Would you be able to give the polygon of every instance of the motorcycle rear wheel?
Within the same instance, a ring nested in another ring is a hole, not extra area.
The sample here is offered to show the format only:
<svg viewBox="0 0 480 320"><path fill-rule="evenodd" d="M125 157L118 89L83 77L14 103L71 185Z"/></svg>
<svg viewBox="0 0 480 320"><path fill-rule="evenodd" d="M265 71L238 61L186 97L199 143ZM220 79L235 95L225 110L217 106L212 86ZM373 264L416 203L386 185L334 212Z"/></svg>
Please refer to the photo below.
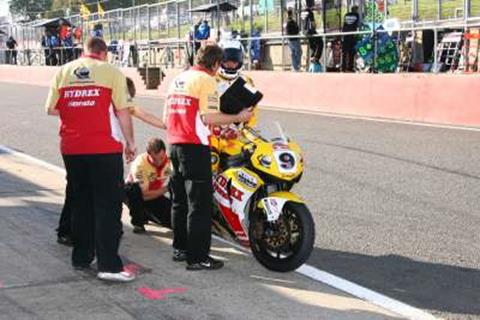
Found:
<svg viewBox="0 0 480 320"><path fill-rule="evenodd" d="M309 210L305 205L300 203L289 202L284 205L283 211L278 220L274 224L267 222L265 213L260 210L254 213L250 221L249 234L251 249L256 259L264 266L268 269L279 272L288 272L296 269L302 265L309 257L313 249L315 234L315 227L312 215Z"/></svg>

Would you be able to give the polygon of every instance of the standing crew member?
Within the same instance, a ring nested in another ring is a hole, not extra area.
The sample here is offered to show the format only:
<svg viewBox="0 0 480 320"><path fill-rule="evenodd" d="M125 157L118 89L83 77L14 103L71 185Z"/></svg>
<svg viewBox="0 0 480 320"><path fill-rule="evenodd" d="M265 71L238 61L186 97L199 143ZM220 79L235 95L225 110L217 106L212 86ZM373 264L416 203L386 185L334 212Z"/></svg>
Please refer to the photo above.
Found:
<svg viewBox="0 0 480 320"><path fill-rule="evenodd" d="M81 58L65 65L58 71L51 85L46 104L47 114L60 116L61 151L67 173L67 183L71 188L70 196L72 215L72 238L73 242L72 261L74 269L88 269L96 254L98 267L98 279L124 282L134 280L135 275L123 270L123 264L117 252L122 231L121 219L123 192L123 181L122 138L126 140L125 153L127 162L133 160L136 151L131 118L127 108L127 92L125 76L116 68L106 62L107 54L107 46L101 38L90 38L87 44L87 54Z"/></svg>
<svg viewBox="0 0 480 320"><path fill-rule="evenodd" d="M129 97L127 101L129 114L134 117L139 119L146 123L158 128L164 129L166 128L162 120L158 117L146 111L137 105L134 100L136 93L136 89L134 83L131 78L127 77L126 80L126 84L128 89ZM57 242L64 245L70 246L72 245L71 236L71 199L70 201L71 188L67 183L65 195L65 202L61 214L57 230ZM127 193L127 199L129 194L128 191L132 190L131 185L126 185Z"/></svg>
<svg viewBox="0 0 480 320"><path fill-rule="evenodd" d="M187 270L210 270L222 268L223 262L210 258L211 232L213 201L211 158L209 144L210 131L207 126L249 121L253 111L246 109L236 115L228 115L220 112L218 106L218 98L215 77L223 57L223 50L216 45L207 45L199 49L195 66L176 77L170 86L165 111L165 121L167 128L167 139L170 145L170 157L173 167L173 172L171 180L172 198L172 225L174 233L173 246L174 250L173 257L175 261L187 261Z"/></svg>

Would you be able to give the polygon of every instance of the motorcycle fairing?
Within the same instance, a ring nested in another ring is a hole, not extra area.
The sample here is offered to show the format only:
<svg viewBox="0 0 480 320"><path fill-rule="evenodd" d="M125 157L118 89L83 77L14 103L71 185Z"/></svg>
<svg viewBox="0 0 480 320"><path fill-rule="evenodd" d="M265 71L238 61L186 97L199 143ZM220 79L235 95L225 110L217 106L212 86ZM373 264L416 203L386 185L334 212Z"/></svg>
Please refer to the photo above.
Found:
<svg viewBox="0 0 480 320"><path fill-rule="evenodd" d="M264 198L258 203L258 207L264 210L267 216L267 221L272 222L276 221L279 217L282 212L283 208L287 202L292 201L290 202L304 203L304 201L297 195L291 192L287 191L280 191L269 194L269 197Z"/></svg>
<svg viewBox="0 0 480 320"><path fill-rule="evenodd" d="M214 197L221 212L240 241L244 241L248 242L248 216L245 215L248 211L248 205L251 198L255 191L264 184L263 180L255 173L245 168L231 168L216 176L214 183Z"/></svg>

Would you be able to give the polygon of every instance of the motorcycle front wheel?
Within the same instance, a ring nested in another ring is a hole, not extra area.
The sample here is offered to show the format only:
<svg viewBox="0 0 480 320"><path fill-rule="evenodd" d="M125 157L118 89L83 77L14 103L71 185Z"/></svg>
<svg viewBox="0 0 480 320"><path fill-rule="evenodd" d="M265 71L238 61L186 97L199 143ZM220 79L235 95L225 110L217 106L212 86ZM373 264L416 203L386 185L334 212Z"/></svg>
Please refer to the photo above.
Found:
<svg viewBox="0 0 480 320"><path fill-rule="evenodd" d="M276 222L267 222L266 215L261 208L254 212L250 221L249 234L251 249L256 259L264 266L268 269L279 272L288 272L296 269L302 265L309 257L313 249L315 234L315 225L311 214L309 210L305 205L300 203L290 202L286 203L280 216Z"/></svg>

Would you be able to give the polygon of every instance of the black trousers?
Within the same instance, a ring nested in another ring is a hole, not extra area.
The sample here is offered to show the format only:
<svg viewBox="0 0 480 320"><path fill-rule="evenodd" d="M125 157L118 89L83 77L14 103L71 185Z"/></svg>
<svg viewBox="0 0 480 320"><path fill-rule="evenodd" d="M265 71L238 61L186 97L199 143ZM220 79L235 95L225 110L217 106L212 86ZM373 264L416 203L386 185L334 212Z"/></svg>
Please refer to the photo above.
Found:
<svg viewBox="0 0 480 320"><path fill-rule="evenodd" d="M208 146L189 144L173 144L170 150L170 157L173 168L173 174L171 179L172 201L172 225L174 234L173 245L174 248L187 251L187 263L195 263L205 260L209 254L211 242L212 215L213 205L213 193L211 163L210 149Z"/></svg>
<svg viewBox="0 0 480 320"><path fill-rule="evenodd" d="M144 200L142 195L141 186L137 183L127 183L125 187L126 195L126 203L128 207L131 218L131 224L135 226L142 226L150 221L151 221L156 223L171 229L171 202L169 198L163 196L150 200Z"/></svg>
<svg viewBox="0 0 480 320"><path fill-rule="evenodd" d="M69 185L67 181L67 184L65 192L65 196L64 205L61 214L58 228L56 229L58 236L71 236L71 228L72 230L71 221L71 212L72 208L71 201L71 188L70 183Z"/></svg>
<svg viewBox="0 0 480 320"><path fill-rule="evenodd" d="M344 38L342 44L342 71L345 72L353 72L354 70L355 48L356 41L354 36L344 36Z"/></svg>
<svg viewBox="0 0 480 320"><path fill-rule="evenodd" d="M324 42L323 44L323 39L319 37L309 37L308 40L310 51L310 58L314 59L315 61L319 62L323 52Z"/></svg>
<svg viewBox="0 0 480 320"><path fill-rule="evenodd" d="M122 201L124 193L123 186L123 165L122 154L96 154L92 155L64 155L63 157L67 173L67 183L71 189L70 195L72 236L73 245L72 258L72 265L84 266L90 264L96 254L99 272L119 272L123 270L123 264L118 254L119 243L122 231L121 217L122 207Z"/></svg>

